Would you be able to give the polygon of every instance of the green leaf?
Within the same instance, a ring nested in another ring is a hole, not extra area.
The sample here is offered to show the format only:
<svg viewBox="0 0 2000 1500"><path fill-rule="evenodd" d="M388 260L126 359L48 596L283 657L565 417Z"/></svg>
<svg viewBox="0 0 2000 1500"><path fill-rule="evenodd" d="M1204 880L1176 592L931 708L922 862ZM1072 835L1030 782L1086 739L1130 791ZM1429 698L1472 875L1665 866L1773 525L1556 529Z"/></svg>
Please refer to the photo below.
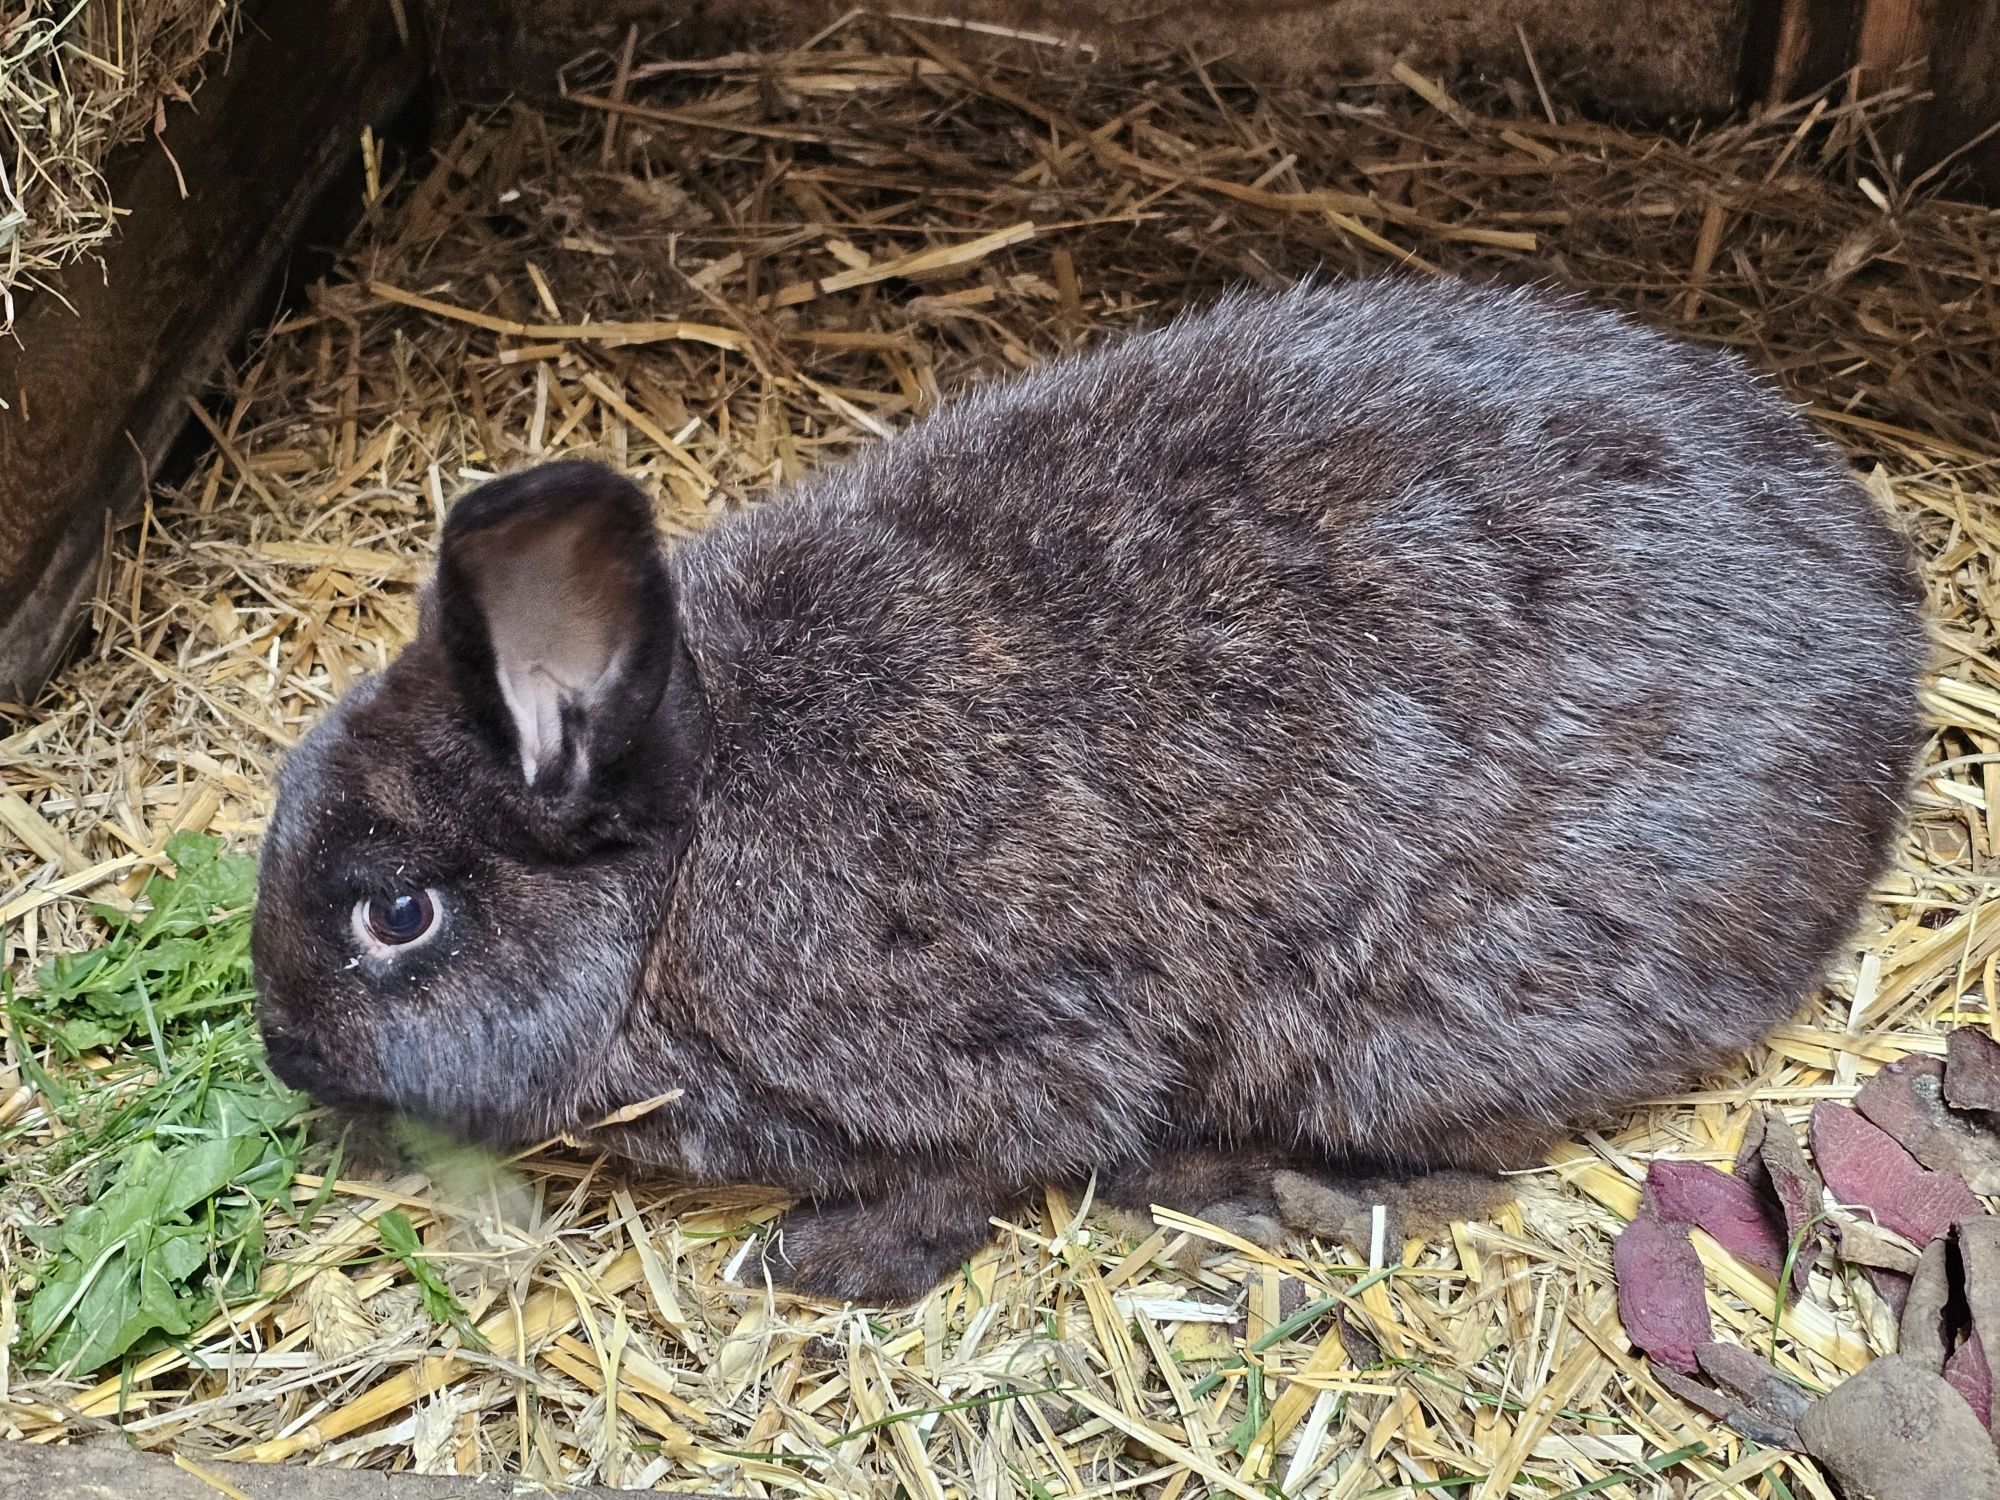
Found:
<svg viewBox="0 0 2000 1500"><path fill-rule="evenodd" d="M60 1336L43 1355L57 1368L77 1357L79 1364L101 1365L153 1333L184 1335L194 1327L200 1305L186 1282L206 1260L205 1236L193 1226L147 1226L114 1256L95 1279Z"/></svg>
<svg viewBox="0 0 2000 1500"><path fill-rule="evenodd" d="M176 871L152 875L143 895L151 910L136 923L118 916L110 942L87 953L54 957L38 970L35 1009L15 1013L71 1053L100 1050L145 1028L150 1040L163 1044L162 1025L182 1015L246 1003L252 984L247 921L232 918L248 909L254 897L255 862L246 856L224 856L218 840L183 832L170 838L167 849Z"/></svg>
<svg viewBox="0 0 2000 1500"><path fill-rule="evenodd" d="M105 1194L73 1216L65 1232L62 1246L67 1252L87 1259L102 1247L209 1198L262 1154L261 1142L253 1136L197 1141L167 1156L151 1142L142 1143L129 1155L115 1184Z"/></svg>
<svg viewBox="0 0 2000 1500"><path fill-rule="evenodd" d="M1264 1395L1262 1366L1250 1364L1245 1371L1246 1404L1243 1416L1225 1438L1240 1456L1247 1457L1267 1418L1269 1408Z"/></svg>
<svg viewBox="0 0 2000 1500"><path fill-rule="evenodd" d="M56 1042L65 1054L72 1057L100 1049L112 1042L123 1038L131 1029L129 1025L113 1024L87 1017L68 1019L57 1017L28 1016L24 1018L30 1029Z"/></svg>
<svg viewBox="0 0 2000 1500"><path fill-rule="evenodd" d="M281 1087L268 1087L261 1079L219 1082L207 1090L198 1119L199 1124L218 1133L253 1132L280 1128L294 1120L307 1103L305 1096Z"/></svg>
<svg viewBox="0 0 2000 1500"><path fill-rule="evenodd" d="M387 1250L407 1263L421 1262L422 1252L420 1237L408 1217L398 1210L391 1209L379 1216L376 1225L378 1236ZM422 1278L429 1270L417 1271L417 1264L411 1264L411 1269Z"/></svg>
<svg viewBox="0 0 2000 1500"><path fill-rule="evenodd" d="M131 1149L110 1189L72 1215L60 1238L52 1274L37 1288L22 1316L29 1357L42 1368L96 1369L153 1332L180 1334L192 1327L198 1298L188 1281L209 1259L206 1230L187 1221L187 1211L218 1194L265 1155L265 1142L257 1135L195 1140L166 1153L149 1140Z"/></svg>
<svg viewBox="0 0 2000 1500"><path fill-rule="evenodd" d="M381 1215L376 1222L378 1236L385 1247L407 1267L417 1282L423 1306L434 1323L455 1328L466 1342L482 1349L488 1347L482 1335L472 1326L467 1310L431 1265L423 1252L419 1236L409 1219L399 1211L391 1209Z"/></svg>
<svg viewBox="0 0 2000 1500"><path fill-rule="evenodd" d="M265 1213L288 1193L306 1147L305 1099L282 1086L263 1063L251 1013L254 994L249 942L255 861L227 854L214 838L184 833L167 845L173 868L148 880L143 917L106 911L107 939L91 952L57 957L40 967L35 992L17 995L0 973L0 1005L22 1069L74 1129L0 1161L0 1183L27 1202L7 1205L15 1216L60 1221L59 1230L33 1234L35 1287L21 1310L21 1356L28 1364L89 1376L111 1362L184 1336L229 1299L252 1294L265 1261Z"/></svg>
<svg viewBox="0 0 2000 1500"><path fill-rule="evenodd" d="M216 909L239 910L248 907L254 894L255 861L247 856L223 856L219 839L182 831L170 837L164 851L177 868L173 882L175 906L182 914L190 912L203 921ZM148 886L158 883L158 876Z"/></svg>

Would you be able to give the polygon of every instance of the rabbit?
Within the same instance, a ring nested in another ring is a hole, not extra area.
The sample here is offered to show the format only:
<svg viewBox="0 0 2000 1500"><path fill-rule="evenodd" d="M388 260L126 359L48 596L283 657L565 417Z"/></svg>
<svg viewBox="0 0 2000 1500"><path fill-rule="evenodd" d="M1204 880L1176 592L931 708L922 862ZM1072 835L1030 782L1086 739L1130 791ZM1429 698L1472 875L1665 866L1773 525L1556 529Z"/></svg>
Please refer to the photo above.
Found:
<svg viewBox="0 0 2000 1500"><path fill-rule="evenodd" d="M1677 342L1564 293L1383 278L1248 293L972 391L894 437L664 551L645 494L604 467L563 460L485 481L450 509L412 643L340 701L286 758L263 846L253 948L269 1062L285 1081L345 1110L399 1112L495 1146L588 1135L643 1168L791 1193L770 1273L798 1293L871 1305L915 1300L988 1242L994 1221L1046 1187L1092 1185L1106 1204L1228 1205L1268 1223L1275 1175L1401 1180L1532 1167L1563 1134L1711 1071L1789 1016L1820 981L1890 859L1917 754L1928 625L1908 544L1796 411L1737 358Z"/></svg>

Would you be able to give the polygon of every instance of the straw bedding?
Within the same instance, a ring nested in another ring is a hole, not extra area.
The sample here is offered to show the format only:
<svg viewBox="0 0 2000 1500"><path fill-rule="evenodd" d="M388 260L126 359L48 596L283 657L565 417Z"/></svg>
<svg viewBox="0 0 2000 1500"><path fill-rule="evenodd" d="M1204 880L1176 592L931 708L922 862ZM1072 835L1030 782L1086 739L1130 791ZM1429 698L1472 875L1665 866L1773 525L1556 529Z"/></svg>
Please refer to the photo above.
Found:
<svg viewBox="0 0 2000 1500"><path fill-rule="evenodd" d="M778 1205L753 1192L688 1198L551 1149L488 1179L343 1180L304 1224L274 1214L266 1297L220 1317L191 1342L101 1386L0 1372L0 1425L33 1442L79 1437L116 1412L141 1444L179 1451L770 1494L1383 1496L1439 1493L1829 1495L1808 1461L1750 1445L1660 1388L1620 1332L1609 1251L1653 1155L1728 1163L1755 1105L1800 1118L1890 1058L1940 1051L1949 1024L2000 1026L2000 658L1994 644L2000 541L2000 217L1899 182L1875 143L1898 98L1820 100L1753 124L1669 137L1574 121L1535 97L1478 99L1413 72L1319 97L1255 88L1185 55L1130 71L1034 41L853 22L801 50L654 64L646 40L571 67L569 104L453 121L432 158L373 181L367 215L331 280L261 338L204 411L212 446L118 541L97 596L94 650L0 740L0 941L13 968L92 940L81 893L116 902L176 827L254 842L281 752L329 701L405 639L441 510L471 480L551 453L588 450L640 477L677 533L908 421L955 389L1115 329L1150 323L1226 284L1388 266L1563 279L1660 324L1746 351L1805 400L1924 554L1939 621L1933 748L1902 857L1828 991L1725 1078L1560 1149L1496 1218L1390 1251L1380 1274L1325 1245L1268 1254L1194 1221L1117 1222L1054 1196L918 1308L862 1314L795 1302L727 1279ZM1816 1390L1861 1367L1893 1337L1862 1283L1825 1264L1774 1331L1770 1280L1702 1242L1717 1325ZM490 1347L434 1326L369 1222L392 1205L416 1222ZM0 1090L7 1150L26 1151L56 1128L29 1089ZM0 1231L6 1265L26 1256L19 1195Z"/></svg>
<svg viewBox="0 0 2000 1500"><path fill-rule="evenodd" d="M0 336L13 324L15 293L36 287L50 273L86 255L113 232L117 211L103 170L112 151L163 123L168 104L187 101L205 63L227 42L241 0L27 0L0 15Z"/></svg>

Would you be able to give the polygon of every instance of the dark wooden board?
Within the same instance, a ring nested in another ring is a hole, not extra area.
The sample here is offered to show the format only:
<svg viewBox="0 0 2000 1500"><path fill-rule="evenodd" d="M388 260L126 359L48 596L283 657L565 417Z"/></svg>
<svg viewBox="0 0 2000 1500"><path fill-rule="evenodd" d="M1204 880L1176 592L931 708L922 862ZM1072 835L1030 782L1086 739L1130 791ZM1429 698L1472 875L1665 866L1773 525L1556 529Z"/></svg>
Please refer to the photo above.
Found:
<svg viewBox="0 0 2000 1500"><path fill-rule="evenodd" d="M532 1500L538 1496L561 1496L565 1500L610 1500L643 1492L592 1486L557 1491L507 1477L435 1477L327 1467L268 1466L202 1461L192 1470L180 1466L168 1455L134 1451L113 1435L86 1445L62 1447L0 1442L0 1494L15 1500L220 1500L227 1492L211 1481L219 1481L256 1500ZM704 1500L688 1491L657 1491L668 1500Z"/></svg>
<svg viewBox="0 0 2000 1500"><path fill-rule="evenodd" d="M1852 66L1865 8L1864 0L1762 0L1753 10L1743 91L1747 101L1776 105L1813 92L1833 82Z"/></svg>
<svg viewBox="0 0 2000 1500"><path fill-rule="evenodd" d="M2000 0L1952 0L1937 16L1930 85L1936 95L1914 143L1914 157L1923 168L1951 156L1955 170L1962 170L1973 194L1985 202L2000 203L2000 131L1977 138L2000 124Z"/></svg>
<svg viewBox="0 0 2000 1500"><path fill-rule="evenodd" d="M17 319L18 338L0 347L0 497L0 701L26 702L74 638L111 517L130 515L142 501L145 484L189 419L187 400L202 391L261 306L322 193L356 153L363 126L382 127L410 100L423 76L421 46L405 44L391 0L252 0L229 62L199 88L193 108L171 108L164 142L149 139L124 150L111 169L124 226L97 262L81 263L59 278L58 295L32 294Z"/></svg>
<svg viewBox="0 0 2000 1500"><path fill-rule="evenodd" d="M1929 94L1879 133L1887 149L1904 156L1903 176L1909 180L1942 166L1953 174L1953 189L1990 203L2000 200L2000 84L2000 0L1756 0L1742 81L1745 101L1776 105L1808 95L1853 73L1868 92L1900 84Z"/></svg>

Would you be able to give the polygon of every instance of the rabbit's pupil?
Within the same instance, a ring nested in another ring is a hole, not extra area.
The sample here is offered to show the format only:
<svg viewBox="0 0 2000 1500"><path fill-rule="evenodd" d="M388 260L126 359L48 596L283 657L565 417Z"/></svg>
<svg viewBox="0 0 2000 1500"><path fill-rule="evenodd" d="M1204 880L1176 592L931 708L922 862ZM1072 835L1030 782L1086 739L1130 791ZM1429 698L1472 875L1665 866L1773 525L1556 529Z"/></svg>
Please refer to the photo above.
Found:
<svg viewBox="0 0 2000 1500"><path fill-rule="evenodd" d="M370 901L367 914L370 930L377 939L386 944L406 944L420 937L429 929L435 914L433 902L427 893L401 893L385 901Z"/></svg>

